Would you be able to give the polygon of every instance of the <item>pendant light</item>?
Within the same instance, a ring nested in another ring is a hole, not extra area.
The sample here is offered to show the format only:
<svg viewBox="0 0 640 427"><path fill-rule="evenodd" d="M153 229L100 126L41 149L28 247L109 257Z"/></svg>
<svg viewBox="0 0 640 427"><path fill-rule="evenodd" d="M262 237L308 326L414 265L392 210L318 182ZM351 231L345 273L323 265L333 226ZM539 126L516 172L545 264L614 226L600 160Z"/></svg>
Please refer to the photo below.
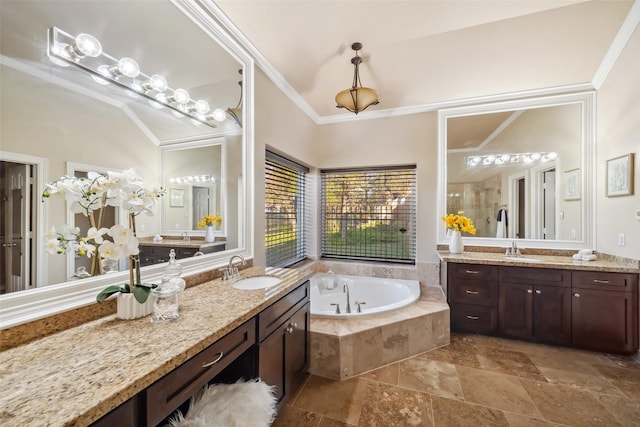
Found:
<svg viewBox="0 0 640 427"><path fill-rule="evenodd" d="M375 90L362 86L359 74L359 66L362 62L362 58L358 55L358 51L363 48L361 43L356 42L352 44L352 48L355 52L355 56L350 60L354 67L354 74L352 87L344 90L338 93L335 98L337 104L337 108L344 108L356 114L366 109L371 105L375 105L379 103L378 96Z"/></svg>
<svg viewBox="0 0 640 427"><path fill-rule="evenodd" d="M242 85L242 78L238 83L240 87L240 98L236 107L233 108L229 107L226 111L241 128L242 126L242 94L243 90ZM242 68L238 72L242 77Z"/></svg>

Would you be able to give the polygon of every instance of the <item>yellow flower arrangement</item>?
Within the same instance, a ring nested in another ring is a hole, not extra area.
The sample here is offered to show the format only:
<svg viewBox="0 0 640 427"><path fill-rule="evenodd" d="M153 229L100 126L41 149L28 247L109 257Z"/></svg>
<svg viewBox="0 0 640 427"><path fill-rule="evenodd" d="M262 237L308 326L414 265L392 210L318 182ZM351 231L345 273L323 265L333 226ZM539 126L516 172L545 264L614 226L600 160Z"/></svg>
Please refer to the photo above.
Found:
<svg viewBox="0 0 640 427"><path fill-rule="evenodd" d="M457 214L448 214L447 216L443 216L442 219L446 224L447 229L451 229L455 231L459 231L466 232L472 234L476 234L476 230L471 219L467 217L463 216L464 212L459 210Z"/></svg>
<svg viewBox="0 0 640 427"><path fill-rule="evenodd" d="M208 226L216 225L219 226L222 224L222 220L221 216L218 215L214 216L210 214L209 215L203 216L198 224L199 229L200 228L204 228Z"/></svg>

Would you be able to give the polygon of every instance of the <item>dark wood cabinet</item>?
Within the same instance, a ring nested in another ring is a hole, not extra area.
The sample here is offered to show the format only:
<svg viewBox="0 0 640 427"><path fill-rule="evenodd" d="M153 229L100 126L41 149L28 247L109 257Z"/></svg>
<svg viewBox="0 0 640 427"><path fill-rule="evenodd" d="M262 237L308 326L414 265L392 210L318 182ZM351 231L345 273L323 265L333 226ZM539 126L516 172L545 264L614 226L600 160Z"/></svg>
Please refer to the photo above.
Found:
<svg viewBox="0 0 640 427"><path fill-rule="evenodd" d="M569 344L571 340L571 303L570 299L571 273L566 271L534 268L504 267L500 266L499 271L499 306L498 313L500 333L505 336L523 339L529 339L558 344Z"/></svg>
<svg viewBox="0 0 640 427"><path fill-rule="evenodd" d="M140 412L140 396L136 396L122 404L118 407L95 422L90 425L93 427L111 427L115 426L122 427L135 427L143 423Z"/></svg>
<svg viewBox="0 0 640 427"><path fill-rule="evenodd" d="M497 266L487 265L461 264L451 264L448 269L449 290L448 295L451 314L451 326L452 330L491 334L497 332L497 303L498 299L497 282Z"/></svg>
<svg viewBox="0 0 640 427"><path fill-rule="evenodd" d="M638 349L638 275L619 273L589 272L581 272L574 275L574 286L572 290L572 342L574 346L587 349L606 352L623 353L635 353Z"/></svg>
<svg viewBox="0 0 640 427"><path fill-rule="evenodd" d="M447 284L452 330L481 333L576 347L599 351L626 354L637 352L639 345L638 273L626 273L556 269L533 267L520 267L450 263L447 267Z"/></svg>
<svg viewBox="0 0 640 427"><path fill-rule="evenodd" d="M204 254L212 253L225 250L226 246L225 244L219 244L211 246L200 246L196 245L189 247L174 245L171 244L169 239L165 245L161 246L157 245L141 244L139 246L140 253L139 254L140 262L141 266L144 266L168 262L171 249L174 249L176 255L176 259L188 258L194 256L197 251L201 252Z"/></svg>
<svg viewBox="0 0 640 427"><path fill-rule="evenodd" d="M309 332L310 320L309 283L307 282L289 294L266 310L258 316L258 376L268 384L276 387L276 394L278 398L278 405L282 406L294 393L304 380L309 367L310 357L310 336Z"/></svg>

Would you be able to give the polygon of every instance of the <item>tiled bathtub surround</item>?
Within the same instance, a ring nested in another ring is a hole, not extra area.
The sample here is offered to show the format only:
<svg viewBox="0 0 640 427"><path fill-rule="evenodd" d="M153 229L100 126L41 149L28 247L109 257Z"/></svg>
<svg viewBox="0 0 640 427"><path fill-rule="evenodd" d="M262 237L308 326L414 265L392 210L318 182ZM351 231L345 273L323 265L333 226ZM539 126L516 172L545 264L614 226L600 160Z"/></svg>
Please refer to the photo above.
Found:
<svg viewBox="0 0 640 427"><path fill-rule="evenodd" d="M417 266L391 265L367 263L328 261L324 260L302 267L312 272L324 272L331 270L337 274L371 277L380 277L419 281L421 285L421 295L420 300L409 306L388 313L349 319L311 318L311 363L310 372L315 375L342 380L447 344L449 340L449 308L444 294L439 286L439 265L434 263L422 263Z"/></svg>

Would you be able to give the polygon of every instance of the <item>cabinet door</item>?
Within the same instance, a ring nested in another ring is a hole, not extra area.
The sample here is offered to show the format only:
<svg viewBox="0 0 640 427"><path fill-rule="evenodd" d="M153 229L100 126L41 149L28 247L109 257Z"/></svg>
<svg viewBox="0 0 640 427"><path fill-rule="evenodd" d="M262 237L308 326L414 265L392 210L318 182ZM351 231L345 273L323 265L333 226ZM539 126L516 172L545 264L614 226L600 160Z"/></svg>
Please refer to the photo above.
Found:
<svg viewBox="0 0 640 427"><path fill-rule="evenodd" d="M286 323L285 350L285 396L291 397L304 380L309 367L310 357L310 336L309 332L310 322L310 304L306 304Z"/></svg>
<svg viewBox="0 0 640 427"><path fill-rule="evenodd" d="M572 344L577 347L606 352L627 353L633 352L638 348L637 325L637 313L634 301L634 293L576 288L572 289Z"/></svg>
<svg viewBox="0 0 640 427"><path fill-rule="evenodd" d="M549 286L535 286L533 296L533 337L541 341L559 344L570 344L571 340L571 290L568 288Z"/></svg>
<svg viewBox="0 0 640 427"><path fill-rule="evenodd" d="M283 402L285 398L291 397L303 380L308 369L310 345L309 327L310 317L309 309L310 305L308 303L303 306L282 324L275 331L259 344L259 375L262 380L276 388L276 394L279 404Z"/></svg>
<svg viewBox="0 0 640 427"><path fill-rule="evenodd" d="M499 303L498 317L499 329L502 335L519 338L531 338L533 329L532 326L532 313L533 285L514 283L499 283L499 295L498 299Z"/></svg>

